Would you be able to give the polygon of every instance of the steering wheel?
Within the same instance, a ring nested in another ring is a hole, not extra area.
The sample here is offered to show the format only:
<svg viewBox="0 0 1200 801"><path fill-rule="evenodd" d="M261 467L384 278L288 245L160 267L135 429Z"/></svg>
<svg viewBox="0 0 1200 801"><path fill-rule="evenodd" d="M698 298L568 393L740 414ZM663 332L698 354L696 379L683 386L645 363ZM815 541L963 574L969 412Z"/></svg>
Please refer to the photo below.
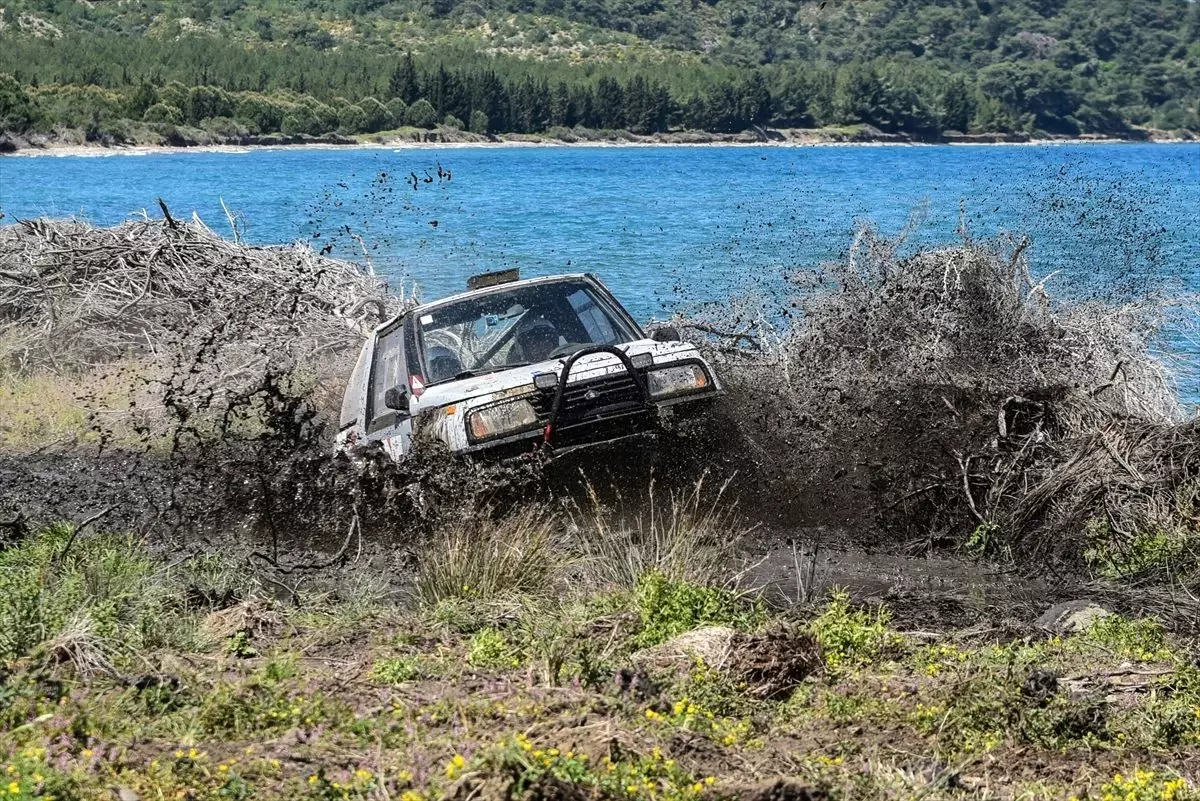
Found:
<svg viewBox="0 0 1200 801"><path fill-rule="evenodd" d="M547 356L548 359L566 356L589 345L586 343L569 342L555 348Z"/></svg>

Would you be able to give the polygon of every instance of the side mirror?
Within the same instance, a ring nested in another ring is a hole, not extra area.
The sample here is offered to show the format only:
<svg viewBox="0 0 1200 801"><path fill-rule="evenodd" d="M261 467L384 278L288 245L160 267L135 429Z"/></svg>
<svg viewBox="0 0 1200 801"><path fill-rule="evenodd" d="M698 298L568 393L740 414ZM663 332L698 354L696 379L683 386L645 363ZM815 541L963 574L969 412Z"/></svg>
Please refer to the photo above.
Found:
<svg viewBox="0 0 1200 801"><path fill-rule="evenodd" d="M652 335L652 339L657 342L680 342L682 339L678 329L672 326L662 326L654 331Z"/></svg>
<svg viewBox="0 0 1200 801"><path fill-rule="evenodd" d="M407 391L400 387L393 387L386 390L384 396L384 405L389 409L401 412L409 412L409 397Z"/></svg>

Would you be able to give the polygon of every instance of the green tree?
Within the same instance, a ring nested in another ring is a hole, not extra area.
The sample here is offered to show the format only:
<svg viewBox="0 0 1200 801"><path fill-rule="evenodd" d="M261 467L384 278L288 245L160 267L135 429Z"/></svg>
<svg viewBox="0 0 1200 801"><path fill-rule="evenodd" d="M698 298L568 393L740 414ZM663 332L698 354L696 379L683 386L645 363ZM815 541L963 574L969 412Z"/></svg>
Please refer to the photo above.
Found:
<svg viewBox="0 0 1200 801"><path fill-rule="evenodd" d="M956 76L948 81L939 97L939 116L942 129L965 133L968 129L974 113L974 105L972 95L965 79L960 76Z"/></svg>
<svg viewBox="0 0 1200 801"><path fill-rule="evenodd" d="M252 131L259 133L277 132L281 130L285 109L281 104L265 96L255 93L248 93L240 96L237 101L235 111L235 118L242 122Z"/></svg>
<svg viewBox="0 0 1200 801"><path fill-rule="evenodd" d="M132 118L141 118L148 109L159 101L157 89L151 84L143 80L127 98L127 113Z"/></svg>
<svg viewBox="0 0 1200 801"><path fill-rule="evenodd" d="M282 133L288 136L308 136L317 135L323 132L316 116L307 105L296 105L284 115L281 127Z"/></svg>
<svg viewBox="0 0 1200 801"><path fill-rule="evenodd" d="M386 106L373 97L366 97L358 104L365 114L366 119L364 130L371 132L378 132L392 127L392 115Z"/></svg>
<svg viewBox="0 0 1200 801"><path fill-rule="evenodd" d="M157 101L169 105L173 106L182 110L186 101L188 92L188 87L178 81L171 81L157 89Z"/></svg>
<svg viewBox="0 0 1200 801"><path fill-rule="evenodd" d="M420 87L415 66L411 52L408 52L394 69L389 80L389 93L392 98L400 98L407 105L413 104L420 96Z"/></svg>
<svg viewBox="0 0 1200 801"><path fill-rule="evenodd" d="M554 126L564 126L569 127L573 125L569 88L565 81L558 81L552 87L548 105L549 113L549 125Z"/></svg>
<svg viewBox="0 0 1200 801"><path fill-rule="evenodd" d="M156 123L164 123L174 125L180 125L183 121L183 114L179 108L163 103L156 103L145 110L142 118L145 122Z"/></svg>
<svg viewBox="0 0 1200 801"><path fill-rule="evenodd" d="M397 128L405 124L405 116L407 105L403 99L398 97L394 97L385 104L389 115L390 121L389 127L393 128Z"/></svg>
<svg viewBox="0 0 1200 801"><path fill-rule="evenodd" d="M477 109L471 112L470 118L469 129L472 133L481 134L485 134L489 132L489 126L487 114Z"/></svg>
<svg viewBox="0 0 1200 801"><path fill-rule="evenodd" d="M333 132L337 129L339 122L337 112L333 107L312 98L306 98L306 103L312 112L317 135Z"/></svg>
<svg viewBox="0 0 1200 801"><path fill-rule="evenodd" d="M0 132L24 133L32 127L37 117L36 106L24 88L12 75L0 74Z"/></svg>
<svg viewBox="0 0 1200 801"><path fill-rule="evenodd" d="M436 111L431 103L422 98L407 107L405 115L405 124L413 127L429 129L435 127L437 120Z"/></svg>
<svg viewBox="0 0 1200 801"><path fill-rule="evenodd" d="M833 95L832 109L835 120L840 123L876 123L880 117L883 103L883 85L873 65L855 61L838 69Z"/></svg>
<svg viewBox="0 0 1200 801"><path fill-rule="evenodd" d="M203 120L210 117L231 117L234 111L232 101L229 94L217 87L205 86L195 86L188 90L184 103L181 109L187 122L193 125L197 125Z"/></svg>
<svg viewBox="0 0 1200 801"><path fill-rule="evenodd" d="M613 78L605 76L600 78L596 85L595 94L595 114L599 127L611 129L617 129L624 128L626 124L625 115L625 94L620 84Z"/></svg>
<svg viewBox="0 0 1200 801"><path fill-rule="evenodd" d="M340 108L338 112L339 124L338 131L345 134L353 134L368 131L368 116L361 106L352 104Z"/></svg>

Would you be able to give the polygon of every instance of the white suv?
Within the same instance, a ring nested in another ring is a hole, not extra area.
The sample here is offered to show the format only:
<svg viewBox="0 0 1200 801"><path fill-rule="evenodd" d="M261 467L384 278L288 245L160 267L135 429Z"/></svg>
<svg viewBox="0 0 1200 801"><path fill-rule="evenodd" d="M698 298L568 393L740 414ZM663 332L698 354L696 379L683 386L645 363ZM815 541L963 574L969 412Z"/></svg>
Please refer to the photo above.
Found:
<svg viewBox="0 0 1200 801"><path fill-rule="evenodd" d="M349 383L342 408L337 448L348 451L378 442L393 459L402 459L427 436L443 441L453 453L510 456L539 451L553 457L578 448L657 433L681 412L698 410L722 391L718 377L693 344L682 342L674 328L660 328L650 339L595 275L579 274L520 280L514 270L476 276L467 283L470 291L409 310L378 327L363 347Z"/></svg>

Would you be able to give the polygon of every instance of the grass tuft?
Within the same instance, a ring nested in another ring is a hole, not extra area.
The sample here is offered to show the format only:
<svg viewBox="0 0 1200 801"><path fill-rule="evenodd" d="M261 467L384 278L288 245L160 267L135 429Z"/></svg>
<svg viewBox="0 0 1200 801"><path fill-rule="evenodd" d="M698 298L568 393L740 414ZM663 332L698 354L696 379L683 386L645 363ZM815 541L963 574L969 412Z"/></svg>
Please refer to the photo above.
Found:
<svg viewBox="0 0 1200 801"><path fill-rule="evenodd" d="M635 594L635 603L641 629L634 639L639 646L648 647L660 644L674 637L702 626L727 625L742 629L756 629L765 619L765 611L760 601L727 589L696 584L683 580L674 580L662 573L652 572L647 574L638 582Z"/></svg>
<svg viewBox="0 0 1200 801"><path fill-rule="evenodd" d="M431 611L452 606L458 601L475 602L502 601L517 598L544 598L551 595L555 580L570 559L561 547L554 519L542 507L530 507L500 520L474 519L449 525L427 546L418 563L414 585L414 593L421 606Z"/></svg>
<svg viewBox="0 0 1200 801"><path fill-rule="evenodd" d="M825 609L811 624L813 632L817 638L826 667L832 674L870 664L889 649L898 646L902 639L888 628L891 618L890 610L882 606L874 612L863 609L852 609L847 592L839 590L833 593Z"/></svg>
<svg viewBox="0 0 1200 801"><path fill-rule="evenodd" d="M188 644L196 623L190 615L179 614L177 589L165 570L149 554L141 540L133 536L107 535L74 538L70 525L56 525L0 554L0 660L19 660L46 642L49 654L91 672L107 661L99 654L131 649L144 650L174 644Z"/></svg>
<svg viewBox="0 0 1200 801"><path fill-rule="evenodd" d="M738 515L735 507L724 500L724 485L712 498L706 499L702 479L688 489L671 491L665 504L659 502L652 482L638 513L625 522L603 506L593 487L588 488L590 507L576 513L576 526L583 533L580 546L590 578L597 586L633 589L649 574L659 574L670 580L707 585L727 582L734 547L752 530Z"/></svg>

